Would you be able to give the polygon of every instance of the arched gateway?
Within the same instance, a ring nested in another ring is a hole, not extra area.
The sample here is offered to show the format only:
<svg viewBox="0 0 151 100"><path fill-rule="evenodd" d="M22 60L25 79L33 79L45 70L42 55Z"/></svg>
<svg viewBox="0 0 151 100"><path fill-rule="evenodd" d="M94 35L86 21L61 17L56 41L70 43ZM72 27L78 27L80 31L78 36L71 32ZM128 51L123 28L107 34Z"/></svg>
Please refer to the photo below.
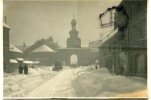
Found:
<svg viewBox="0 0 151 100"><path fill-rule="evenodd" d="M72 54L70 57L70 65L74 67L78 65L78 56L76 54Z"/></svg>

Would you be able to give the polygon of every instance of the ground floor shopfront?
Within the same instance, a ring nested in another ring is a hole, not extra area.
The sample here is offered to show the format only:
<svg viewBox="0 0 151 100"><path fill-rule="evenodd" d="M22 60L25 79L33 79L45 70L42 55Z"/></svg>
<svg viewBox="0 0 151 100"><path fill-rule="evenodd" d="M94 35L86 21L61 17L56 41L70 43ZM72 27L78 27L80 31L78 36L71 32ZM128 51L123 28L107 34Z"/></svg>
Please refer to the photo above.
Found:
<svg viewBox="0 0 151 100"><path fill-rule="evenodd" d="M100 66L104 66L108 68L109 71L113 73L126 75L139 76L146 77L147 75L147 52L146 48L134 48L121 49L117 48L110 50L107 48L102 48L104 49L100 49Z"/></svg>

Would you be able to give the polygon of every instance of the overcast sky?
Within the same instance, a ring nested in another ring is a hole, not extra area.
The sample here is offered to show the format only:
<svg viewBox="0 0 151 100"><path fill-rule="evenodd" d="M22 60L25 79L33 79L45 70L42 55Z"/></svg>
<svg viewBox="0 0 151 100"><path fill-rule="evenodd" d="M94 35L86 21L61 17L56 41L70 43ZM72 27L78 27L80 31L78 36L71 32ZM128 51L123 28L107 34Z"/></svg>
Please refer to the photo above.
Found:
<svg viewBox="0 0 151 100"><path fill-rule="evenodd" d="M75 18L77 21L77 29L79 32L79 37L81 38L82 46L87 46L89 42L89 41L98 40L100 31L99 24L99 14L104 12L108 7L112 7L113 5L117 6L121 1L122 0L101 0L95 1L97 0L85 1L86 0L80 1L49 1L38 1L34 0L30 1L12 1L4 0L4 16L7 16L7 24L11 27L10 34L10 43L16 45L22 45L25 41L27 45L31 45L36 41L39 39L44 38L48 38L48 36L52 35L52 36L56 42L63 47L66 47L66 43L67 39L69 36L69 32L71 28L71 21L73 17L73 13L74 11Z"/></svg>

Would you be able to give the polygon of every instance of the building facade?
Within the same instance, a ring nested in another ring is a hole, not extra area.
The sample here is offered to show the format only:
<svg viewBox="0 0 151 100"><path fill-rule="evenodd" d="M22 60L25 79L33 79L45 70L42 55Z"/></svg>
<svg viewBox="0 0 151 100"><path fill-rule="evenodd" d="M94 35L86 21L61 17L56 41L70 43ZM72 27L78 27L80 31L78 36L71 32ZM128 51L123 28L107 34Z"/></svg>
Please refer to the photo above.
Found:
<svg viewBox="0 0 151 100"><path fill-rule="evenodd" d="M54 37L50 36L46 39L43 39L36 41L33 45L29 46L26 50L25 48L24 55L23 53L25 59L35 61L40 61L40 63L38 64L43 65L51 65L53 64L55 60L54 60L57 49L59 47L58 43L54 42L53 38Z"/></svg>
<svg viewBox="0 0 151 100"><path fill-rule="evenodd" d="M4 67L3 67L5 72L9 72L9 34L10 28L7 24L6 26L6 23L3 23L3 57L4 57L3 61L4 65L3 63Z"/></svg>
<svg viewBox="0 0 151 100"><path fill-rule="evenodd" d="M147 75L147 0L138 0L134 1L128 0L123 0L117 8L116 6L116 12L114 18L114 30L108 34L108 36L106 39L102 40L104 42L100 43L99 49L100 51L100 62L101 62L103 66L107 67L110 71L119 74L130 75L146 77Z"/></svg>
<svg viewBox="0 0 151 100"><path fill-rule="evenodd" d="M75 56L77 58L76 63L78 66L87 66L91 64L94 64L97 59L98 61L98 50L94 50L90 48L86 47L88 48L81 47L83 48L58 48L58 51L56 53L56 57L55 55L56 61L60 61L64 62L64 64L68 66L72 65L72 58L73 60Z"/></svg>
<svg viewBox="0 0 151 100"><path fill-rule="evenodd" d="M17 70L19 65L20 65L20 62L16 59L22 59L23 55L22 56L23 52L22 51L13 45L11 44L9 44L9 64L10 68L9 66L9 72L15 72Z"/></svg>

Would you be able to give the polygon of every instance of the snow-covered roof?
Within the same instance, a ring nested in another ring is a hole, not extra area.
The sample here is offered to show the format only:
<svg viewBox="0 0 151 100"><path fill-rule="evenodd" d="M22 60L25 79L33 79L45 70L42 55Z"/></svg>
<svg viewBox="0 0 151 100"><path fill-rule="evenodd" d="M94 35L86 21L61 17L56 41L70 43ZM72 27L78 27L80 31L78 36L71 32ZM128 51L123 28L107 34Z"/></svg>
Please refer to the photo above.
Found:
<svg viewBox="0 0 151 100"><path fill-rule="evenodd" d="M25 59L21 58L17 58L18 61L23 61Z"/></svg>
<svg viewBox="0 0 151 100"><path fill-rule="evenodd" d="M39 61L33 61L34 64L39 64L41 62Z"/></svg>
<svg viewBox="0 0 151 100"><path fill-rule="evenodd" d="M21 51L21 50L14 46L15 45L10 44L9 46L9 50L12 52L24 53Z"/></svg>
<svg viewBox="0 0 151 100"><path fill-rule="evenodd" d="M14 59L9 59L9 62L12 63L18 63L18 61Z"/></svg>
<svg viewBox="0 0 151 100"><path fill-rule="evenodd" d="M3 21L3 26L10 29L10 27L4 22Z"/></svg>
<svg viewBox="0 0 151 100"><path fill-rule="evenodd" d="M47 46L47 45L44 44L39 47L33 50L32 52L56 52L54 50Z"/></svg>
<svg viewBox="0 0 151 100"><path fill-rule="evenodd" d="M33 64L35 62L31 61L23 61L23 63L28 64Z"/></svg>

